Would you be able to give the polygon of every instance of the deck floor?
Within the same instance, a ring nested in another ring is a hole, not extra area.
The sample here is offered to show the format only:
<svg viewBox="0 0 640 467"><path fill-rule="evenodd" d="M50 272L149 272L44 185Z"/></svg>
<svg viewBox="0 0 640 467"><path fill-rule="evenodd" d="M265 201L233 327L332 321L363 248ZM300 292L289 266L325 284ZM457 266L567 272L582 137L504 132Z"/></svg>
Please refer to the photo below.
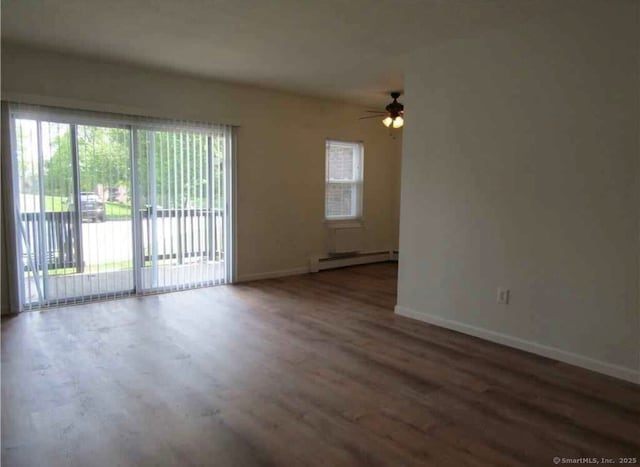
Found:
<svg viewBox="0 0 640 467"><path fill-rule="evenodd" d="M101 295L120 295L133 292L134 284L133 269L53 275L47 278L46 293L47 300L55 305L66 300ZM174 288L196 284L202 284L213 280L224 282L225 273L225 263L221 261L205 261L174 265L161 265L157 268L155 288ZM25 280L25 292L26 302L37 308L40 298L39 291L43 291L45 287L36 285L36 280L30 274ZM141 272L143 288L154 289L153 273L151 267L144 267Z"/></svg>

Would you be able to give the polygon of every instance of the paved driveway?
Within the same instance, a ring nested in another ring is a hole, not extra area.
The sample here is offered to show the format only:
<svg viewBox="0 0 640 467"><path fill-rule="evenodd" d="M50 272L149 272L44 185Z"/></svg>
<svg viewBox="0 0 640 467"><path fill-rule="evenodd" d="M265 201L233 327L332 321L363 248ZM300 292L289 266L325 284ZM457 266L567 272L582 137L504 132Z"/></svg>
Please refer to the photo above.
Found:
<svg viewBox="0 0 640 467"><path fill-rule="evenodd" d="M99 223L84 222L82 226L84 260L86 265L107 265L131 260L133 256L132 220L108 220ZM178 232L181 232L182 251L186 253L194 253L207 251L206 245L207 237L206 220L202 216L180 224L177 218L157 218L157 254L162 255L175 255L178 251ZM216 241L217 248L222 249L223 220L218 216L215 221ZM143 222L141 235L146 239L147 235L146 226L148 222Z"/></svg>
<svg viewBox="0 0 640 467"><path fill-rule="evenodd" d="M86 265L95 265L102 264L117 263L131 260L133 256L132 221L130 220L109 220L105 222L97 223L83 222L82 227L83 257Z"/></svg>

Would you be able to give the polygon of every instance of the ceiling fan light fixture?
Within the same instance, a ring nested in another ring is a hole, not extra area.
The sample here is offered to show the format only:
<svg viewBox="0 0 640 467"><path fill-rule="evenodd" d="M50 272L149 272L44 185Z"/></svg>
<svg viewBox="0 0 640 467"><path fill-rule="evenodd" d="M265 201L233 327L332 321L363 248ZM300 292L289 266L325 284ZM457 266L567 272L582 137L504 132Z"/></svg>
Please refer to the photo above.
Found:
<svg viewBox="0 0 640 467"><path fill-rule="evenodd" d="M398 129L404 127L404 105L396 100L401 96L401 92L390 92L393 101L385 107L384 111L368 110L365 112L373 114L360 117L360 119L378 118L383 117L381 123L386 127L392 129Z"/></svg>
<svg viewBox="0 0 640 467"><path fill-rule="evenodd" d="M393 120L392 126L397 129L403 127L404 123L403 117L399 116L394 119Z"/></svg>
<svg viewBox="0 0 640 467"><path fill-rule="evenodd" d="M396 129L402 128L404 124L403 114L404 112L404 105L396 100L402 95L398 92L393 92L390 94L393 99L393 101L385 107L385 111L387 112L387 116L382 120L383 125Z"/></svg>

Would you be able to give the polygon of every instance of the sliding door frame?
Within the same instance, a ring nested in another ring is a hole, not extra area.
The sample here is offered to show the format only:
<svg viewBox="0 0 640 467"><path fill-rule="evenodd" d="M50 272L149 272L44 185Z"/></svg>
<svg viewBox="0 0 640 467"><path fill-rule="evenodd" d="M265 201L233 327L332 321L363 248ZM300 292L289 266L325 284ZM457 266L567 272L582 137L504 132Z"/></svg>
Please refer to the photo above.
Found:
<svg viewBox="0 0 640 467"><path fill-rule="evenodd" d="M203 126L185 127L184 132L194 134L202 134L206 136L207 186L207 207L211 213L207 222L209 233L207 258L215 261L217 239L216 210L215 201L216 189L221 190L218 195L224 194L223 219L220 235L224 249L224 279L217 277L212 279L197 282L198 286L170 285L158 285L157 280L157 232L158 220L156 208L157 202L155 190L150 191L150 205L154 207L151 214L152 242L150 254L151 260L152 287L146 286L143 276L144 254L135 255L140 267L135 268L137 273L135 279L136 292L139 296L233 283L236 260L233 246L235 242L232 236L236 229L235 221L235 151L236 127L228 126L230 131L224 133L224 162L221 167L223 180L219 185L214 186L214 140L219 133L219 128L210 128L203 124ZM135 154L132 150L135 165L132 171L137 176L141 170L147 170L150 186L155 186L155 169L157 162L154 139L151 139L147 153L147 167L141 167L139 149L139 132L167 132L167 127L163 125L132 125L132 143L135 147ZM142 253L144 249L142 226L142 206L138 204L136 208L136 247ZM134 180L136 192L134 198L138 203L142 197L140 182ZM179 233L178 238L178 248L180 249L181 238ZM178 218L178 230L180 230L180 218ZM191 208L197 210L203 208Z"/></svg>
<svg viewBox="0 0 640 467"><path fill-rule="evenodd" d="M225 275L227 279L227 283L235 283L237 270L236 242L237 236L236 220L237 178L237 127L233 127L230 133L227 137L229 145L225 157L225 176L226 184L225 188L226 194L225 200L226 204L225 209L225 215L229 217L223 224L225 231Z"/></svg>
<svg viewBox="0 0 640 467"><path fill-rule="evenodd" d="M141 230L142 220L140 201L141 192L138 177L139 172L138 137L138 132L133 125L129 125L131 150L130 149L131 165L131 177L130 175L132 190L132 235L133 253L134 291L135 295L140 295L143 283L142 275L144 264L144 255L139 254L143 250L142 234Z"/></svg>
<svg viewBox="0 0 640 467"><path fill-rule="evenodd" d="M2 179L3 221L7 227L6 234L5 244L7 248L7 283L10 289L9 306L9 312L16 313L22 311L24 300L24 276L22 271L23 267L23 256L21 242L17 240L22 233L22 224L19 220L20 213L19 204L16 199L16 195L19 191L17 165L14 159L14 153L17 141L13 119L9 103L2 101L2 121L4 122L2 134L4 142L8 132L8 143L3 143L2 166Z"/></svg>
<svg viewBox="0 0 640 467"><path fill-rule="evenodd" d="M45 289L39 291L39 303L32 302L26 303L25 291L24 256L22 242L24 233L19 200L19 179L17 157L16 119L36 120L38 144L38 176L41 226L46 206L42 199L45 195L43 184L44 179L42 149L42 122L69 124L70 133L73 197L76 208L73 217L76 248L77 272L83 273L82 222L78 136L78 125L127 129L129 133L129 149L132 216L131 217L133 288L122 290L122 297L183 290L172 286L145 289L143 280L144 256L142 238L141 190L139 177L140 163L138 139L140 130L152 130L165 131L185 124L184 131L205 132L207 136L207 185L208 207L212 208L209 223L211 242L215 245L215 209L213 180L214 172L213 140L219 126L204 123L180 122L175 125L169 120L40 106L15 104L2 101L4 124L8 126L9 144L4 146L8 152L3 159L3 208L8 234L6 238L11 312L15 312L90 301L113 297L113 292L109 292L62 299L45 299ZM235 248L237 232L236 225L236 181L237 127L227 125L228 130L224 132L224 146L223 183L221 187L225 193L223 209L224 281L216 279L199 282L198 287L234 282L237 262ZM154 210L154 232L157 228L157 217ZM208 256L215 255L214 248L210 247ZM151 163L156 161L152 150ZM46 269L41 274L46 277ZM153 172L150 181L156 176ZM44 249L41 254L48 255ZM37 270L32 264L30 269ZM143 169L149 171L149 166Z"/></svg>
<svg viewBox="0 0 640 467"><path fill-rule="evenodd" d="M77 141L77 124L72 124L70 129L71 147L71 157L73 176L74 198L74 206L81 206L80 170L78 146ZM83 236L82 235L82 214L81 209L75 209L74 212L75 234L76 250L77 272L80 273L84 272Z"/></svg>

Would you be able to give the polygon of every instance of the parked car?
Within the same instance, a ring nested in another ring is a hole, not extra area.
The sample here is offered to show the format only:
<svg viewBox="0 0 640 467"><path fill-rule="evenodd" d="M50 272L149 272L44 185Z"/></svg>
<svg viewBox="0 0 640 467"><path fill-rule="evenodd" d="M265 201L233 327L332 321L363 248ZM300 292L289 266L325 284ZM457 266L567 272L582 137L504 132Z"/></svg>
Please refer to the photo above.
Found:
<svg viewBox="0 0 640 467"><path fill-rule="evenodd" d="M80 199L81 197L81 206L82 220L85 221L102 222L106 221L106 213L104 204L94 192L81 192ZM74 210L74 204L72 201L69 205L69 210Z"/></svg>

